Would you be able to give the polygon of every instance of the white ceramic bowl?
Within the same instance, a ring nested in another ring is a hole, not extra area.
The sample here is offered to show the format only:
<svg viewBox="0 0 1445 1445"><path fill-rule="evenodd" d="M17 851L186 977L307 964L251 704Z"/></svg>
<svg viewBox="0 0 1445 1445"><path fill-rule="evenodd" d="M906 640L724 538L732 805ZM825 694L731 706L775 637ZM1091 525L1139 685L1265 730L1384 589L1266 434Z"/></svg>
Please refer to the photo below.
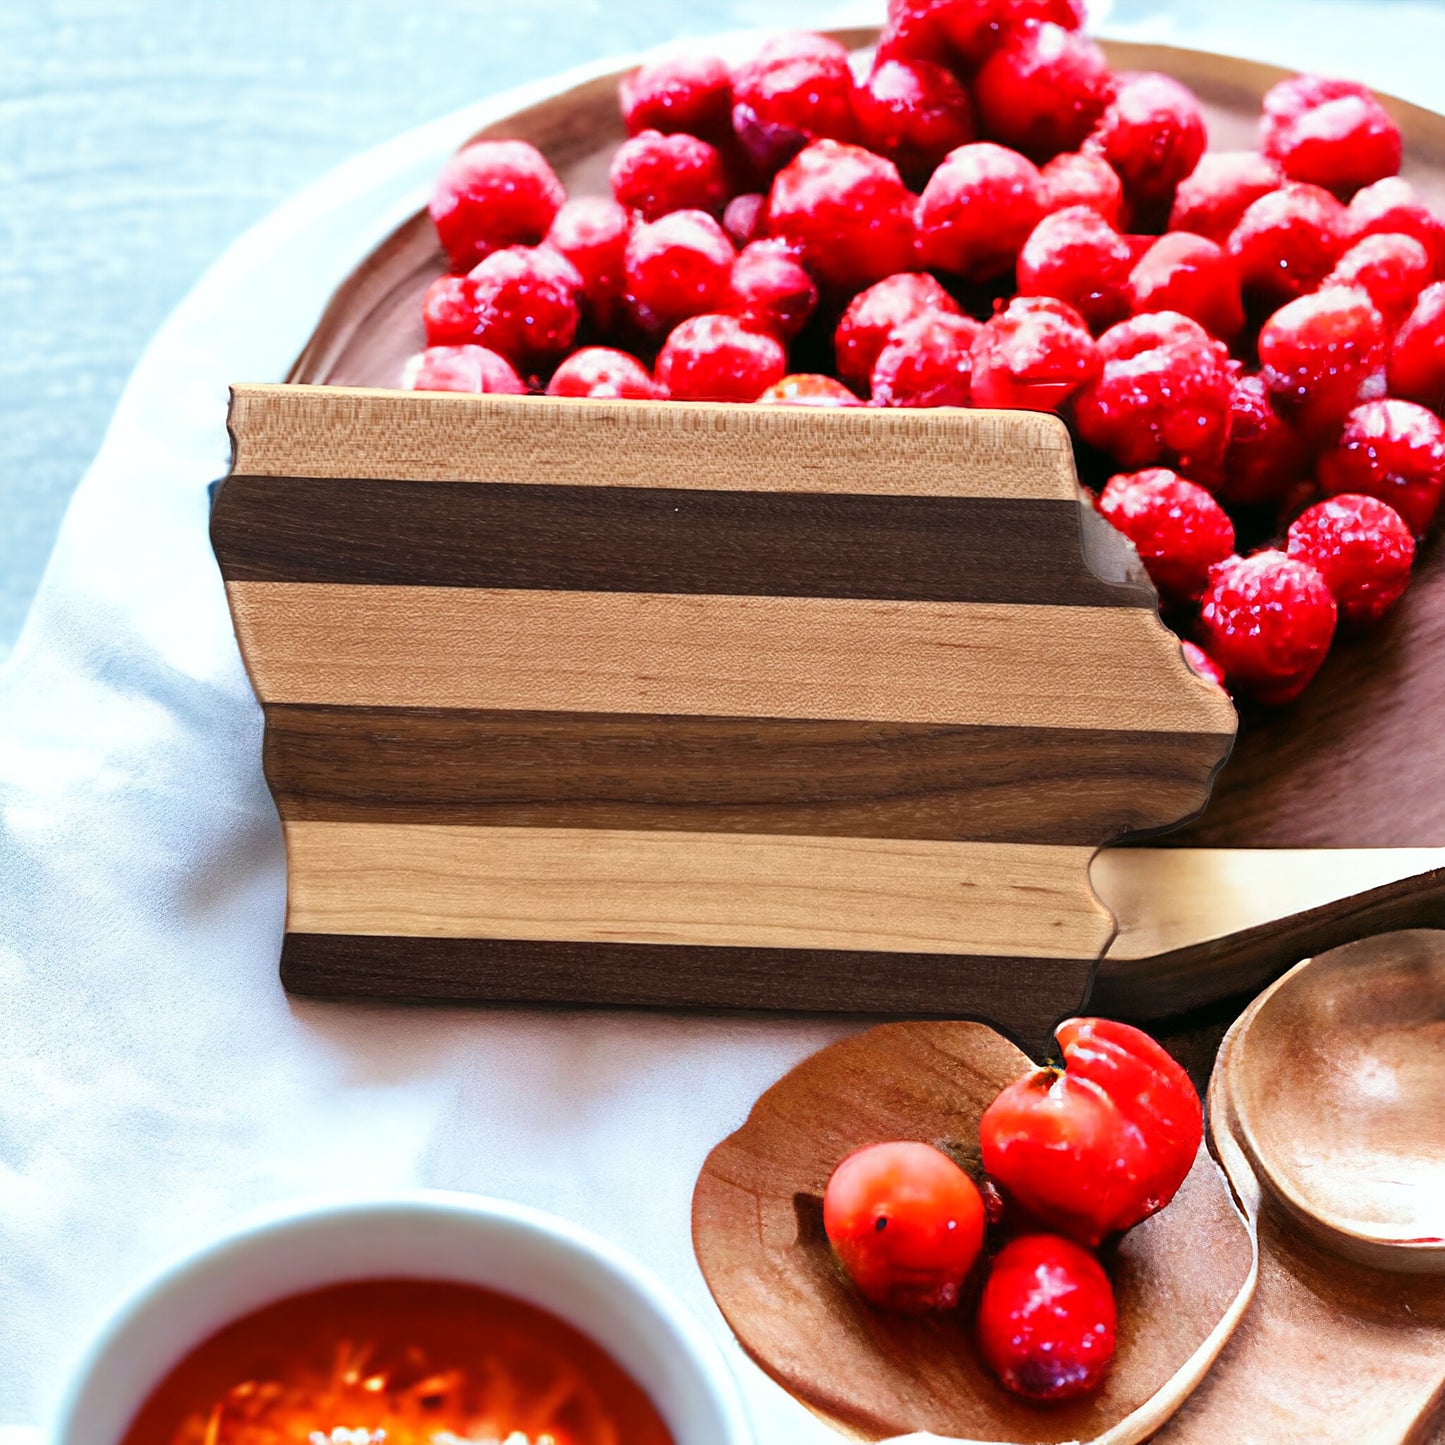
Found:
<svg viewBox="0 0 1445 1445"><path fill-rule="evenodd" d="M549 1309L600 1343L652 1398L678 1445L752 1445L752 1436L736 1385L715 1343L661 1282L608 1243L560 1219L520 1205L460 1193L423 1192L375 1200L305 1202L258 1218L165 1269L121 1306L84 1355L50 1437L53 1445L115 1445L152 1389L188 1351L228 1322L285 1296L349 1280L384 1276L440 1279L489 1287Z"/></svg>

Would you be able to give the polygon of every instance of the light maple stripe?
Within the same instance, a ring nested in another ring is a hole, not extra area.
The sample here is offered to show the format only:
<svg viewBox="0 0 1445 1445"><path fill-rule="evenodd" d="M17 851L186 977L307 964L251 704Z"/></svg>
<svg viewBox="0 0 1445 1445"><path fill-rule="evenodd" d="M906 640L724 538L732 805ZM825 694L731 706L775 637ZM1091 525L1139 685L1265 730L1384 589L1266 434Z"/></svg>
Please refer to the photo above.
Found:
<svg viewBox="0 0 1445 1445"><path fill-rule="evenodd" d="M1092 850L1080 847L749 835L293 821L284 825L291 882L287 929L293 933L644 943L1089 959L1101 953L1112 934L1112 917L1077 883Z"/></svg>

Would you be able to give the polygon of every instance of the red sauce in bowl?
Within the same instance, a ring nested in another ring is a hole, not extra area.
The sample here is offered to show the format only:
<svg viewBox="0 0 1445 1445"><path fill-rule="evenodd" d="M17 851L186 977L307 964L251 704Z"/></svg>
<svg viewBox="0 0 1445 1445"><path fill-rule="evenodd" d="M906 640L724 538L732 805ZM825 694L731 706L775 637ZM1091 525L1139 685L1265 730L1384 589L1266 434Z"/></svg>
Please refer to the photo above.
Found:
<svg viewBox="0 0 1445 1445"><path fill-rule="evenodd" d="M672 1445L670 1434L647 1394L600 1346L561 1319L524 1301L477 1286L413 1279L378 1279L341 1284L283 1299L233 1322L192 1350L156 1387L129 1428L121 1445L473 1445L474 1441L538 1445Z"/></svg>

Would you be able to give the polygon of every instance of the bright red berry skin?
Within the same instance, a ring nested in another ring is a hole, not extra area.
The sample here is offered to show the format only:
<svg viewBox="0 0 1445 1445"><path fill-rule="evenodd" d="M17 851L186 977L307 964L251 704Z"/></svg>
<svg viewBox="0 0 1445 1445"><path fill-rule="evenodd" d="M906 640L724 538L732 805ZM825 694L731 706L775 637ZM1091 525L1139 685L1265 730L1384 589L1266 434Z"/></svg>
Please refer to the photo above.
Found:
<svg viewBox="0 0 1445 1445"><path fill-rule="evenodd" d="M1197 99L1185 86L1165 75L1147 72L1120 77L1112 100L1087 145L1102 156L1121 177L1127 198L1140 207L1168 206L1179 183L1193 171L1204 151L1207 133Z"/></svg>
<svg viewBox="0 0 1445 1445"><path fill-rule="evenodd" d="M1064 1057L1064 1069L1037 1068L1003 1090L982 1116L979 1127L983 1166L1013 1201L1068 1237L1091 1246L1161 1210L1173 1197L1193 1165L1202 1139L1202 1106L1187 1073L1158 1043L1130 1025L1102 1019L1068 1019L1054 1031Z"/></svg>
<svg viewBox="0 0 1445 1445"><path fill-rule="evenodd" d="M1264 97L1260 147L1267 156L1278 161L1290 179L1316 184L1343 196L1397 172L1403 155L1399 129L1368 88L1353 82L1302 74L1276 84Z"/></svg>
<svg viewBox="0 0 1445 1445"><path fill-rule="evenodd" d="M1334 286L1300 297L1278 310L1260 330L1258 350L1264 377L1278 401L1302 419L1310 432L1323 432L1350 409L1364 380L1383 358L1387 335L1384 322L1365 291L1359 288Z"/></svg>
<svg viewBox="0 0 1445 1445"><path fill-rule="evenodd" d="M765 43L756 56L736 69L732 81L734 131L752 160L767 171L777 170L811 142L822 139L852 142L856 129L852 106L854 85L846 49L837 42L817 34L801 32L779 36Z"/></svg>
<svg viewBox="0 0 1445 1445"><path fill-rule="evenodd" d="M866 404L862 400L835 378L823 374L801 373L787 376L766 389L757 399L759 404L786 405L829 408L838 407L860 407Z"/></svg>
<svg viewBox="0 0 1445 1445"><path fill-rule="evenodd" d="M874 363L892 331L900 324L926 312L937 311L960 315L958 306L935 278L925 273L905 272L884 278L855 296L840 319L834 335L835 366L840 378L859 390L868 388Z"/></svg>
<svg viewBox="0 0 1445 1445"><path fill-rule="evenodd" d="M428 287L423 300L423 319L427 347L469 345L475 338L477 321L475 287L469 277L445 275L434 280Z"/></svg>
<svg viewBox="0 0 1445 1445"><path fill-rule="evenodd" d="M474 141L445 162L433 189L429 210L453 270L466 271L494 251L518 245L535 245L543 239L565 198L565 189L538 149L523 141Z"/></svg>
<svg viewBox="0 0 1445 1445"><path fill-rule="evenodd" d="M545 366L571 349L580 321L581 276L566 257L545 245L533 247L514 247L493 253L473 269L469 277L474 286L477 314L476 339L504 356L523 371Z"/></svg>
<svg viewBox="0 0 1445 1445"><path fill-rule="evenodd" d="M1246 692L1265 704L1280 705L1294 700L1318 671L1334 637L1337 607L1325 581L1311 565L1277 550L1265 550L1246 558L1231 558L1214 569L1200 609L1199 634L1203 647L1225 671L1232 691Z"/></svg>
<svg viewBox="0 0 1445 1445"><path fill-rule="evenodd" d="M1361 189L1351 200L1347 208L1347 223L1350 235L1356 240L1375 234L1401 234L1413 237L1424 245L1432 258L1435 279L1445 278L1445 220L1435 214L1420 198L1410 182L1398 176L1392 176Z"/></svg>
<svg viewBox="0 0 1445 1445"><path fill-rule="evenodd" d="M1169 466L1187 476L1216 477L1227 440L1231 374L1226 348L1195 322L1176 313L1161 312L1132 318L1108 330L1099 340L1102 367L1099 376L1075 398L1075 424L1081 437L1113 458L1123 468L1135 470L1154 465Z"/></svg>
<svg viewBox="0 0 1445 1445"><path fill-rule="evenodd" d="M1238 335L1245 322L1238 270L1232 258L1216 242L1183 231L1161 236L1137 263L1128 278L1126 296L1131 314L1164 310L1177 312L1198 321L1211 335L1228 342Z"/></svg>
<svg viewBox="0 0 1445 1445"><path fill-rule="evenodd" d="M825 1189L823 1205L824 1229L837 1257L861 1294L879 1308L918 1313L949 1309L957 1304L963 1282L981 1251L984 1229L984 1206L976 1186L959 1165L931 1145L907 1140L869 1145L847 1156L835 1169Z"/></svg>
<svg viewBox="0 0 1445 1445"><path fill-rule="evenodd" d="M1289 422L1280 416L1265 378L1257 373L1247 373L1236 377L1231 391L1229 439L1220 475L1210 483L1214 494L1228 506L1253 507L1277 504L1304 474L1309 460L1306 446Z"/></svg>
<svg viewBox="0 0 1445 1445"><path fill-rule="evenodd" d="M1445 412L1445 281L1427 287L1391 343L1387 371L1390 393L1428 407L1438 412Z"/></svg>
<svg viewBox="0 0 1445 1445"><path fill-rule="evenodd" d="M979 323L967 317L933 310L897 326L878 355L871 377L871 392L874 405L921 408L946 406L961 407L970 406L971 346L982 328Z"/></svg>
<svg viewBox="0 0 1445 1445"><path fill-rule="evenodd" d="M740 317L751 330L766 332L786 342L800 331L816 307L819 292L811 277L781 241L773 240L756 241L743 249L733 263L724 310Z"/></svg>
<svg viewBox="0 0 1445 1445"><path fill-rule="evenodd" d="M414 390L519 395L527 393L527 387L507 359L488 349L474 344L430 346L410 361L403 379L403 386Z"/></svg>
<svg viewBox="0 0 1445 1445"><path fill-rule="evenodd" d="M1176 191L1168 223L1169 231L1185 231L1200 235L1224 245L1246 211L1260 197L1280 188L1286 182L1283 170L1277 163L1252 151L1223 151L1206 153L1191 174L1181 181Z"/></svg>
<svg viewBox="0 0 1445 1445"><path fill-rule="evenodd" d="M885 22L880 33L875 54L875 63L881 64L890 60L919 60L945 67L953 65L958 60L953 46L941 23L941 14L949 0L889 0Z"/></svg>
<svg viewBox="0 0 1445 1445"><path fill-rule="evenodd" d="M957 56L968 67L979 67L1018 26L1046 21L1072 31L1081 29L1084 19L1083 0L942 0L938 6L939 21Z"/></svg>
<svg viewBox="0 0 1445 1445"><path fill-rule="evenodd" d="M717 150L707 142L685 133L666 135L654 130L645 130L621 143L614 155L608 175L615 199L649 222L673 211L693 209L719 214L728 196L722 162Z"/></svg>
<svg viewBox="0 0 1445 1445"><path fill-rule="evenodd" d="M918 246L921 263L926 267L951 272L974 281L988 281L1006 274L1013 266L1021 248L1044 214L1042 178L1034 164L1018 153L987 141L962 146L947 156L929 180L918 203Z"/></svg>
<svg viewBox="0 0 1445 1445"><path fill-rule="evenodd" d="M1431 281L1434 271L1433 262L1425 246L1412 236L1378 232L1360 239L1343 255L1324 285L1358 286L1366 291L1389 327L1397 328L1412 311L1420 294Z"/></svg>
<svg viewBox="0 0 1445 1445"><path fill-rule="evenodd" d="M1186 639L1181 645L1187 663L1193 671L1222 689L1226 689L1226 679L1223 671L1201 648Z"/></svg>
<svg viewBox="0 0 1445 1445"><path fill-rule="evenodd" d="M1018 293L1025 296L1052 296L1069 303L1095 330L1103 330L1128 313L1127 284L1133 262L1132 246L1091 207L1076 206L1044 216L1021 248L1017 264Z"/></svg>
<svg viewBox="0 0 1445 1445"><path fill-rule="evenodd" d="M1424 407L1397 398L1366 402L1349 412L1339 439L1317 459L1317 476L1324 495L1357 494L1375 497L1393 506L1417 537L1425 535L1433 522L1445 481L1445 422Z"/></svg>
<svg viewBox="0 0 1445 1445"><path fill-rule="evenodd" d="M626 250L633 223L628 209L608 197L588 196L568 200L558 212L546 237L546 244L570 260L582 279L582 301L584 312L599 331L611 330L620 309L625 284L624 267Z"/></svg>
<svg viewBox="0 0 1445 1445"><path fill-rule="evenodd" d="M1357 627L1375 624L1396 604L1407 588L1416 547L1409 528L1392 506L1374 497L1346 494L1321 501L1305 511L1288 529L1287 554L1313 566L1324 579L1336 601L1341 621Z"/></svg>
<svg viewBox="0 0 1445 1445"><path fill-rule="evenodd" d="M1068 304L1049 297L1016 297L984 326L972 347L971 397L974 407L1056 411L1097 375L1101 362L1097 344L1080 315Z"/></svg>
<svg viewBox="0 0 1445 1445"><path fill-rule="evenodd" d="M657 221L636 226L627 243L624 259L625 294L628 307L643 329L654 333L666 330L679 321L717 309L726 296L736 252L718 223L705 212L691 210L670 213Z"/></svg>
<svg viewBox="0 0 1445 1445"><path fill-rule="evenodd" d="M1118 176L1102 157L1083 152L1066 152L1051 159L1041 169L1044 207L1048 213L1083 204L1093 209L1116 230L1120 227L1123 215L1123 188Z"/></svg>
<svg viewBox="0 0 1445 1445"><path fill-rule="evenodd" d="M717 143L731 133L731 71L721 59L711 56L680 56L654 62L624 76L619 85L620 108L629 136L651 129L667 134L686 133Z"/></svg>
<svg viewBox="0 0 1445 1445"><path fill-rule="evenodd" d="M795 246L802 262L821 285L840 291L855 291L897 271L911 269L914 255L913 198L904 186L894 164L860 147L823 139L802 150L776 177L769 197L768 233Z"/></svg>
<svg viewBox="0 0 1445 1445"><path fill-rule="evenodd" d="M1238 264L1245 289L1276 305L1312 290L1331 271L1346 247L1346 210L1327 190L1301 183L1290 183L1251 203L1228 238L1227 248Z"/></svg>
<svg viewBox="0 0 1445 1445"><path fill-rule="evenodd" d="M980 1356L1007 1390L1033 1402L1052 1403L1073 1400L1097 1391L1107 1372L1116 1347L1117 1309L1110 1282L1094 1255L1058 1235L1029 1234L1010 1241L994 1258L980 1300L976 1326Z"/></svg>
<svg viewBox="0 0 1445 1445"><path fill-rule="evenodd" d="M607 347L585 347L571 354L558 366L547 387L547 395L557 397L614 399L659 399L662 393L645 367L634 356Z"/></svg>
<svg viewBox="0 0 1445 1445"><path fill-rule="evenodd" d="M728 202L723 214L723 227L730 238L739 249L755 240L763 239L766 233L766 219L767 197L757 192L746 192L735 196Z"/></svg>
<svg viewBox="0 0 1445 1445"><path fill-rule="evenodd" d="M1205 489L1167 469L1157 468L1111 478L1098 498L1098 510L1132 542L1165 603L1183 603L1198 600L1207 585L1211 567L1234 554L1235 541L1233 525L1223 509Z"/></svg>
<svg viewBox="0 0 1445 1445"><path fill-rule="evenodd" d="M1081 32L1053 24L1033 22L1012 28L973 78L974 96L982 129L988 136L1038 161L1076 149L1091 132L1109 100L1112 78L1102 50Z"/></svg>
<svg viewBox="0 0 1445 1445"><path fill-rule="evenodd" d="M735 315L697 315L681 323L668 337L657 360L656 376L673 400L752 402L766 389L782 379L787 369L784 347L774 337L749 331Z"/></svg>
<svg viewBox="0 0 1445 1445"><path fill-rule="evenodd" d="M974 108L968 93L948 69L922 60L895 60L877 62L864 85L855 92L854 107L860 140L870 149L894 162L903 177L925 178L950 151L975 139Z"/></svg>

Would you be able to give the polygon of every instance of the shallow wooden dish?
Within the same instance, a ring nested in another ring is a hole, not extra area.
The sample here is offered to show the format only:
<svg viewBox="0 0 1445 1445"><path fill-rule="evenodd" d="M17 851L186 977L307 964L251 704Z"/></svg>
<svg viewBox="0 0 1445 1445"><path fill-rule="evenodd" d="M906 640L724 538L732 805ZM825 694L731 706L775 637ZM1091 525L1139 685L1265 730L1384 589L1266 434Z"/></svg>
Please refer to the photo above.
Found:
<svg viewBox="0 0 1445 1445"><path fill-rule="evenodd" d="M1146 1439L1174 1412L1203 1375L1248 1306L1255 1279L1255 1257L1248 1229L1217 1166L1203 1149L1181 1192L1167 1209L1126 1235L1108 1263L1119 1301L1119 1353L1099 1395L1059 1410L1031 1407L1010 1396L985 1373L971 1342L969 1304L950 1316L918 1318L877 1311L858 1298L836 1266L821 1227L821 1195L834 1165L852 1149L885 1138L917 1138L943 1147L967 1164L976 1147L978 1118L1000 1089L1031 1066L1028 1059L994 1031L976 1023L930 1022L879 1026L823 1049L790 1072L758 1100L743 1127L713 1149L696 1183L692 1237L712 1294L745 1349L781 1385L846 1432L867 1440L922 1430L971 1442L1106 1442L1123 1445Z"/></svg>

